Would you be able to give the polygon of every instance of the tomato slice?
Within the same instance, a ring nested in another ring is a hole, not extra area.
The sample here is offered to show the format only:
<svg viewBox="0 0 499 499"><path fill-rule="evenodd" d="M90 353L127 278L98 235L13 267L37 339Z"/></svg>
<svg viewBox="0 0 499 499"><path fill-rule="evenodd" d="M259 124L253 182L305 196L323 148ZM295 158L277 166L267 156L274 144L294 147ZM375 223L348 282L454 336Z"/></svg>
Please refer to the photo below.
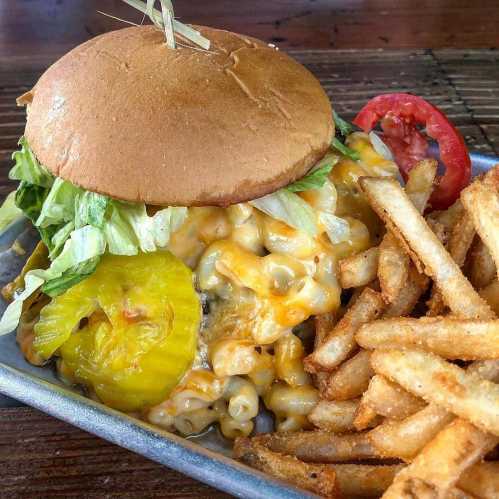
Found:
<svg viewBox="0 0 499 499"><path fill-rule="evenodd" d="M458 197L461 190L469 183L471 176L471 163L467 149L462 136L439 109L422 98L414 95L403 93L392 93L378 96L370 100L362 109L354 119L354 123L366 132L370 131L379 121L384 133L384 140L391 149L403 176L407 179L407 174L416 163L428 156L428 142L426 136L416 127L420 125L424 126L426 135L436 141L439 145L440 159L445 167L445 174L439 178L430 202L434 209L444 209L451 205Z"/></svg>

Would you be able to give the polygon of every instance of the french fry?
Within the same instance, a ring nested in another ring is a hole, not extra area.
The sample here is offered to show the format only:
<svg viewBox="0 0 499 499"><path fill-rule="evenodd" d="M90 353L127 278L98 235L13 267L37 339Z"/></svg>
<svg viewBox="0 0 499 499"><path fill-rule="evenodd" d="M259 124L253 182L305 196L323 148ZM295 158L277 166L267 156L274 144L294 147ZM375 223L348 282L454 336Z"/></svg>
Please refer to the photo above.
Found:
<svg viewBox="0 0 499 499"><path fill-rule="evenodd" d="M459 267L463 267L469 250L476 234L472 218L467 212L464 212L452 229L448 243L448 249L449 253ZM445 308L445 304L442 296L436 287L434 287L432 296L428 303L429 312L428 315L433 316L441 315Z"/></svg>
<svg viewBox="0 0 499 499"><path fill-rule="evenodd" d="M355 302L348 310L336 326L329 334L322 345L305 358L304 362L306 371L315 373L322 370L327 371L331 371L347 358L356 349L356 344L353 336L361 324L368 322L378 317L383 310L385 306L384 302L380 294L369 288L365 288L362 293Z"/></svg>
<svg viewBox="0 0 499 499"><path fill-rule="evenodd" d="M324 341L331 330L333 329L336 322L336 318L335 313L331 312L329 313L321 314L314 317L315 336L314 339L314 348L318 348Z"/></svg>
<svg viewBox="0 0 499 499"><path fill-rule="evenodd" d="M466 470L460 478L458 484L459 488L479 498L488 499L497 498L499 495L499 462L482 462L484 463L477 464ZM337 472L337 479L340 486L341 483Z"/></svg>
<svg viewBox="0 0 499 499"><path fill-rule="evenodd" d="M496 277L497 269L488 249L480 239L476 238L475 242L471 250L468 265L468 270L470 281L476 289L480 289L484 288L492 282Z"/></svg>
<svg viewBox="0 0 499 499"><path fill-rule="evenodd" d="M427 276L419 273L414 266L411 266L409 270L409 277L405 287L401 291L394 301L387 306L383 317L395 317L406 316L410 314L419 300L421 296L426 290L429 284L429 280Z"/></svg>
<svg viewBox="0 0 499 499"><path fill-rule="evenodd" d="M418 491L422 490L422 485L434 491L436 497L445 497L458 481L462 473L472 465L482 458L485 453L493 447L498 439L482 432L468 422L461 419L456 419L441 431L432 441L427 444L410 465L405 468L396 476L392 485L388 488L383 496L384 499L399 499L403 497L420 497Z"/></svg>
<svg viewBox="0 0 499 499"><path fill-rule="evenodd" d="M427 215L427 219L432 220L441 224L445 227L446 231L450 233L457 222L459 218L461 218L464 212L464 208L460 200L461 199L457 199L454 204L445 210L439 211L433 211Z"/></svg>
<svg viewBox="0 0 499 499"><path fill-rule="evenodd" d="M333 468L327 465L311 464L300 462L297 458L280 454L269 450L254 439L244 438L239 438L235 441L234 450L234 454L236 458L258 470L268 473L277 478L286 480L297 487L313 492L327 498L338 498L339 494L336 479L336 474Z"/></svg>
<svg viewBox="0 0 499 499"><path fill-rule="evenodd" d="M461 192L461 200L466 210L471 216L476 229L481 239L487 247L495 263L496 269L499 270L499 164L487 172L485 176L476 180Z"/></svg>
<svg viewBox="0 0 499 499"><path fill-rule="evenodd" d="M420 213L424 212L430 197L432 193L436 177L438 166L438 162L433 159L425 159L420 161L410 170L405 188L405 190L409 198L415 207Z"/></svg>
<svg viewBox="0 0 499 499"><path fill-rule="evenodd" d="M314 341L314 350L318 348L325 340L330 331L332 330L337 320L336 314L332 312L328 313L322 314L314 317L315 334ZM320 371L312 375L314 385L319 391L321 395L326 391L329 377L329 373Z"/></svg>
<svg viewBox="0 0 499 499"><path fill-rule="evenodd" d="M315 426L320 429L336 433L342 433L354 430L353 422L359 405L359 399L355 400L335 401L320 400L308 416L309 421Z"/></svg>
<svg viewBox="0 0 499 499"><path fill-rule="evenodd" d="M426 404L421 398L416 397L402 388L398 385L389 381L384 377L380 375L376 375L371 378L368 389L363 394L359 404L359 410L365 406L369 407L373 410L375 414L394 420L401 420L406 418L424 408Z"/></svg>
<svg viewBox="0 0 499 499"><path fill-rule="evenodd" d="M378 465L356 464L333 464L329 465L336 473L336 477L339 488L343 497L350 499L353 498L379 498L391 483L396 475L403 467L403 465Z"/></svg>
<svg viewBox="0 0 499 499"><path fill-rule="evenodd" d="M384 457L398 457L405 460L410 460L445 426L456 417L439 406L430 404L418 412L401 421L387 420L368 433L368 439ZM468 374L472 375L479 379L481 378L495 382L499 380L499 361L495 360L474 362L467 370Z"/></svg>
<svg viewBox="0 0 499 499"><path fill-rule="evenodd" d="M367 389L370 379L374 373L370 364L370 352L361 349L355 356L341 364L339 368L330 375L327 388L325 394L326 398L332 400L348 400L358 397Z"/></svg>
<svg viewBox="0 0 499 499"><path fill-rule="evenodd" d="M353 424L354 428L358 431L362 431L370 427L376 426L380 418L374 409L369 405L364 403L359 405L354 417Z"/></svg>
<svg viewBox="0 0 499 499"><path fill-rule="evenodd" d="M290 433L283 432L260 435L253 438L273 451L294 456L303 461L307 462L330 463L380 458L380 454L369 441L366 433L355 433L338 435L320 430L314 431L305 431Z"/></svg>
<svg viewBox="0 0 499 499"><path fill-rule="evenodd" d="M378 276L383 297L387 303L391 303L395 301L404 288L408 283L410 262L408 255L400 245L394 235L388 232L384 237L380 245L379 250ZM411 169L405 189L408 197L419 212L423 213L433 189L438 165L436 161L432 159L427 159L419 162Z"/></svg>
<svg viewBox="0 0 499 499"><path fill-rule="evenodd" d="M425 445L432 439L449 423L456 417L444 409L434 405L429 405L421 410L401 421L387 420L372 430L368 434L368 438L370 442L379 453L385 457L398 458L408 461L412 460Z"/></svg>
<svg viewBox="0 0 499 499"><path fill-rule="evenodd" d="M339 278L342 288L348 288L365 286L371 282L377 277L379 253L379 247L373 247L360 253L344 259L339 262Z"/></svg>
<svg viewBox="0 0 499 499"><path fill-rule="evenodd" d="M371 364L376 372L399 384L407 390L429 402L432 402L463 418L468 420L484 431L499 435L499 386L492 382L485 380L441 359L433 354L414 349L407 349L403 351L397 350L375 351L371 356Z"/></svg>
<svg viewBox="0 0 499 499"><path fill-rule="evenodd" d="M482 360L499 358L499 319L486 321L471 319L459 319L451 317L423 317L418 319L410 318L397 318L377 320L361 326L355 336L357 343L365 349L382 349L416 347L429 351L448 359L477 360Z"/></svg>
<svg viewBox="0 0 499 499"><path fill-rule="evenodd" d="M486 301L495 313L499 316L499 280L494 280L487 286L479 291L480 296Z"/></svg>
<svg viewBox="0 0 499 499"><path fill-rule="evenodd" d="M397 297L408 282L410 260L407 254L400 246L397 240L393 234L387 233L384 237L379 247L378 277L380 284L382 295L384 299L387 303L392 303Z"/></svg>
<svg viewBox="0 0 499 499"><path fill-rule="evenodd" d="M401 243L406 249L418 268L434 279L446 303L456 315L472 318L494 318L494 314L490 308L474 289L423 218L412 204L396 180L384 178L363 177L358 181L369 200L372 207L386 223L388 227L399 239Z"/></svg>

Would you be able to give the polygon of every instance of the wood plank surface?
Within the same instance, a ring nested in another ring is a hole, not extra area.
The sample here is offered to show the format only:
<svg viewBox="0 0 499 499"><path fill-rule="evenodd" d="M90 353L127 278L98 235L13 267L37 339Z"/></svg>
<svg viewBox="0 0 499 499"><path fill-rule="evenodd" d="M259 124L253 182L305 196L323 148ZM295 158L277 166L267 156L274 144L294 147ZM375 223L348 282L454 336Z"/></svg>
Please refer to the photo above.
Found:
<svg viewBox="0 0 499 499"><path fill-rule="evenodd" d="M499 2L495 0L319 0L204 0L174 0L175 13L183 21L214 26L253 35L265 40L279 43L282 47L319 48L404 48L425 47L429 48L452 47L482 48L499 47ZM143 16L119 0L0 0L0 42L6 53L14 54L39 53L61 53L91 37L124 25L100 15L98 10L135 22L140 22Z"/></svg>
<svg viewBox="0 0 499 499"><path fill-rule="evenodd" d="M161 497L226 497L220 493L180 474L160 466L29 408L19 407L0 410L0 497L113 497L136 498ZM376 94L389 91L409 91L422 95L442 108L462 131L471 150L499 154L499 50L296 50L291 53L318 76L339 113L350 119L367 99ZM8 56L0 54L0 194L5 194L14 187L6 178L11 165L10 156L23 129L25 117L23 110L15 106L15 98L31 87L53 56Z"/></svg>

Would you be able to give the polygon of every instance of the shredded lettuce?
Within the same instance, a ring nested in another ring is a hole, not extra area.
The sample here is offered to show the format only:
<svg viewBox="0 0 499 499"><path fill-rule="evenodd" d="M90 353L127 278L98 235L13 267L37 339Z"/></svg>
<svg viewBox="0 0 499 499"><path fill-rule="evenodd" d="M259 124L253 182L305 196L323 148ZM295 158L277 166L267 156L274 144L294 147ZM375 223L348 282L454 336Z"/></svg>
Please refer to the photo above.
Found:
<svg viewBox="0 0 499 499"><path fill-rule="evenodd" d="M45 228L51 225L72 221L75 217L75 201L81 190L70 183L60 178L56 178L43 203L41 211L39 216L35 223L36 227Z"/></svg>
<svg viewBox="0 0 499 499"><path fill-rule="evenodd" d="M318 189L322 187L326 181L333 167L333 163L330 163L313 170L305 176L298 180L288 185L286 189L291 192L299 192L308 190L313 189Z"/></svg>
<svg viewBox="0 0 499 499"><path fill-rule="evenodd" d="M106 196L96 193L88 191L80 191L75 198L75 214L74 221L76 229L87 225L91 225L98 228L104 228L106 212L110 203L110 199Z"/></svg>
<svg viewBox="0 0 499 499"><path fill-rule="evenodd" d="M7 227L11 225L14 221L18 220L24 217L22 210L16 206L15 199L16 194L14 190L13 192L9 193L0 208L0 233L3 233Z"/></svg>
<svg viewBox="0 0 499 499"><path fill-rule="evenodd" d="M25 277L25 288L7 308L0 322L0 335L10 332L17 326L22 310L22 302L39 289L52 297L62 293L94 272L102 255L106 252L119 255L135 255L140 251L149 252L166 248L172 233L180 228L187 216L187 207L169 207L158 211L152 216L148 216L145 204L120 202L103 195L87 191L59 178L51 176L37 161L26 140L22 138L20 142L21 150L13 154L15 164L10 173L10 177L21 181L17 191L9 197L6 204L0 210L0 223L3 215L6 221L12 219L13 214L28 217L37 228L43 241L49 250L49 257L52 262L47 270L38 269L28 272Z"/></svg>
<svg viewBox="0 0 499 499"><path fill-rule="evenodd" d="M41 167L33 153L29 147L25 138L21 137L18 143L21 146L21 150L13 152L12 158L16 163L9 173L9 178L12 180L26 181L34 185L47 188L52 186L53 180L53 176Z"/></svg>
<svg viewBox="0 0 499 499"><path fill-rule="evenodd" d="M74 275L82 276L82 270L88 272L89 266L83 264L91 262L95 263L94 270L97 263L96 259L104 253L106 246L104 236L100 230L91 226L87 226L71 232L71 237L67 240L62 251L58 257L53 260L49 268L45 270L36 269L28 272L25 277L25 288L6 309L0 321L0 335L8 333L17 326L22 310L22 302L43 286L47 286L47 289L53 297L76 283L67 279ZM59 280L64 276L67 280Z"/></svg>
<svg viewBox="0 0 499 499"><path fill-rule="evenodd" d="M361 158L358 152L350 148L343 143L336 137L334 137L331 145L342 154L355 161L357 161Z"/></svg>
<svg viewBox="0 0 499 499"><path fill-rule="evenodd" d="M336 135L340 135L341 137L345 138L354 131L354 125L350 123L342 118L333 110L333 117L336 131Z"/></svg>
<svg viewBox="0 0 499 499"><path fill-rule="evenodd" d="M63 246L65 242L73 231L75 227L74 221L70 221L64 225L52 236L51 240L51 244L49 247L50 252L48 257L52 260L58 255Z"/></svg>
<svg viewBox="0 0 499 499"><path fill-rule="evenodd" d="M120 212L113 202L110 210L110 214L108 220L104 225L103 230L108 247L108 251L112 254L130 256L138 254L138 240L134 232L128 222L121 216Z"/></svg>
<svg viewBox="0 0 499 499"><path fill-rule="evenodd" d="M285 189L281 189L276 192L250 202L251 205L270 216L285 223L298 230L301 230L313 237L318 233L316 214L310 205L304 200L296 194Z"/></svg>

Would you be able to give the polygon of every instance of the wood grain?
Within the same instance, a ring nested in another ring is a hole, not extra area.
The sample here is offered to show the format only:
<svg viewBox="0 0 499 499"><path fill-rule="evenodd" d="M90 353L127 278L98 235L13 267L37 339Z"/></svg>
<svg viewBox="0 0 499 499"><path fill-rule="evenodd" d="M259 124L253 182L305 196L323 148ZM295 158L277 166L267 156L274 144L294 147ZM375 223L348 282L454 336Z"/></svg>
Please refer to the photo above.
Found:
<svg viewBox="0 0 499 499"><path fill-rule="evenodd" d="M231 0L174 0L176 15L186 22L211 25L253 35L270 42L275 42L283 47L318 48L430 48L453 47L482 48L499 47L499 37L497 29L499 22L499 3L495 0L370 0L247 0L235 2ZM125 25L96 13L100 10L134 22L140 22L142 16L120 0L0 0L0 44L5 52L14 55L37 53L62 53L93 36Z"/></svg>
<svg viewBox="0 0 499 499"><path fill-rule="evenodd" d="M162 497L228 497L186 477L29 408L0 409L0 497L112 497L135 498ZM443 109L463 133L471 150L499 154L499 50L294 50L291 54L312 70L320 79L338 112L350 119L371 96L388 91L411 91L427 98ZM30 88L44 69L54 59L54 55L8 56L0 51L0 194L5 194L14 187L6 178L11 164L10 156L24 127L25 113L15 106L15 98Z"/></svg>
<svg viewBox="0 0 499 499"><path fill-rule="evenodd" d="M40 498L68 497L131 498L184 498L195 497L224 498L229 496L188 478L179 473L161 466L133 453L104 441L67 424L58 421L31 408L21 407L0 410L0 497L5 498L35 497Z"/></svg>

